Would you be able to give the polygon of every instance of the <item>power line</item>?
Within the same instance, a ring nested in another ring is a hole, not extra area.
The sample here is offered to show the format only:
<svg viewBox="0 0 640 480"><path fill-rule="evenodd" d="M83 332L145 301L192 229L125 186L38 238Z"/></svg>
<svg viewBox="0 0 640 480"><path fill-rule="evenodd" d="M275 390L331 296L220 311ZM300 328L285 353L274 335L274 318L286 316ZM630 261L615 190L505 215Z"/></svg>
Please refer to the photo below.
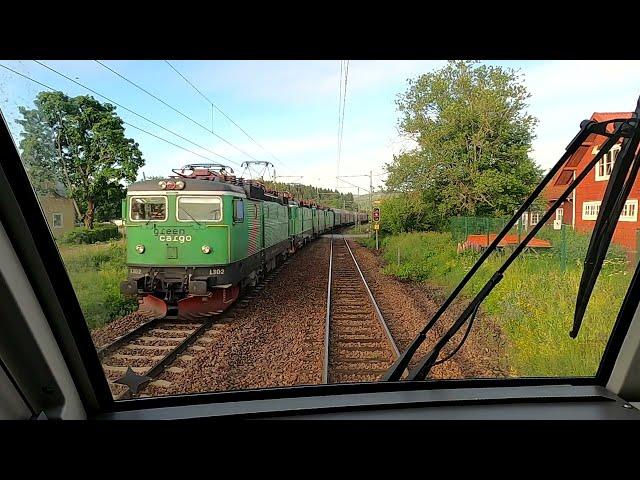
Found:
<svg viewBox="0 0 640 480"><path fill-rule="evenodd" d="M344 119L345 109L346 103L347 87L348 77L349 63L349 59L345 62L344 85L344 91L342 88L342 65L344 61L341 61L340 95L339 106L340 108L340 100L342 104L340 109L339 107L339 123L338 146L338 151L337 170L336 177L339 177L339 166L341 158L342 147L343 141Z"/></svg>
<svg viewBox="0 0 640 480"><path fill-rule="evenodd" d="M343 71L342 69L343 65L343 61L340 61L340 67L339 90L339 100L338 123L338 141L337 152L336 185L336 189L339 184L339 174L340 152L340 147L341 125L341 119L342 97L342 85Z"/></svg>
<svg viewBox="0 0 640 480"><path fill-rule="evenodd" d="M123 123L132 127L133 128L143 132L165 142L183 150L210 161L214 163L214 160L208 157L202 155L193 151L156 135L132 124L123 120ZM4 68L30 81L48 89L52 91L60 91L37 80L22 73L12 69L4 64L0 64L0 67Z"/></svg>
<svg viewBox="0 0 640 480"><path fill-rule="evenodd" d="M344 122L344 118L346 105L347 87L349 68L349 62L347 59L346 63L346 67L344 83L343 99L342 114L341 124L340 145L340 158L341 156L343 142Z"/></svg>
<svg viewBox="0 0 640 480"><path fill-rule="evenodd" d="M214 162L214 160L206 156L199 154L198 153L181 146L147 131L128 122L122 122L126 124L131 127L147 134L181 149L212 162Z"/></svg>
<svg viewBox="0 0 640 480"><path fill-rule="evenodd" d="M231 163L238 165L238 163L220 154L200 145L181 135L136 112L125 106L107 97L60 72L45 64L37 60L33 61L62 77L101 97L110 102L133 114L158 127L190 143L195 146L226 160Z"/></svg>
<svg viewBox="0 0 640 480"><path fill-rule="evenodd" d="M206 131L212 134L241 153L257 161L257 159L239 147L238 147L212 130L208 129L206 126L195 120L190 116L184 113L139 85L100 61L94 59L94 61L124 80L158 101Z"/></svg>
<svg viewBox="0 0 640 480"><path fill-rule="evenodd" d="M179 71L168 61L164 60L175 72L210 104L214 108L218 111L225 117L245 135L253 142L272 157L283 166L288 166L283 161L278 158L268 150L264 147L237 123L227 114L221 109L203 93L184 75Z"/></svg>

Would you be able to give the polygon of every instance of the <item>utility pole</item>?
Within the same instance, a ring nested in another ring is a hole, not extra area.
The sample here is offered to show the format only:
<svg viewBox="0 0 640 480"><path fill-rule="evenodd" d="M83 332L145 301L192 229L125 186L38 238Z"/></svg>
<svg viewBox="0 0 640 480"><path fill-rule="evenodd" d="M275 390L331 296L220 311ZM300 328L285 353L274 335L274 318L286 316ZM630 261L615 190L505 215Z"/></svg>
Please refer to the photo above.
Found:
<svg viewBox="0 0 640 480"><path fill-rule="evenodd" d="M370 196L370 211L373 207L373 203L372 196L373 191L372 174L372 170L370 170Z"/></svg>

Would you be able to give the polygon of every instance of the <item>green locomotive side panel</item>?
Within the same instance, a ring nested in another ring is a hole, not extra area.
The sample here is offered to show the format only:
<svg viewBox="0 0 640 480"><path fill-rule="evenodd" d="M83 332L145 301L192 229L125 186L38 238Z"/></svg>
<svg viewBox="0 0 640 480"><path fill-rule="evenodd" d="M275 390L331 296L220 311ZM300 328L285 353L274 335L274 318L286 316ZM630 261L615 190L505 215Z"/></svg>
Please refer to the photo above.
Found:
<svg viewBox="0 0 640 480"><path fill-rule="evenodd" d="M312 207L311 210L312 214L312 218L313 232L317 234L318 232L319 234L319 223L318 212L317 208Z"/></svg>
<svg viewBox="0 0 640 480"><path fill-rule="evenodd" d="M313 223L312 212L310 208L306 207L301 207L302 217L302 233L312 233Z"/></svg>
<svg viewBox="0 0 640 480"><path fill-rule="evenodd" d="M249 255L249 245L250 241L248 233L250 229L251 221L248 215L254 211L250 201L245 198L237 198L230 198L231 208L234 217L227 217L231 219L230 232L230 249L229 264L245 258Z"/></svg>
<svg viewBox="0 0 640 480"><path fill-rule="evenodd" d="M272 202L263 202L264 222L264 246L267 248L287 240L289 232L288 224L289 222L287 210L288 207Z"/></svg>
<svg viewBox="0 0 640 480"><path fill-rule="evenodd" d="M289 230L289 236L300 235L302 232L302 208L296 205L289 205L289 217L290 221Z"/></svg>
<svg viewBox="0 0 640 480"><path fill-rule="evenodd" d="M246 232L245 236L247 243L247 247L246 256L254 255L264 248L263 225L263 202L248 200L246 202L246 214L245 212Z"/></svg>

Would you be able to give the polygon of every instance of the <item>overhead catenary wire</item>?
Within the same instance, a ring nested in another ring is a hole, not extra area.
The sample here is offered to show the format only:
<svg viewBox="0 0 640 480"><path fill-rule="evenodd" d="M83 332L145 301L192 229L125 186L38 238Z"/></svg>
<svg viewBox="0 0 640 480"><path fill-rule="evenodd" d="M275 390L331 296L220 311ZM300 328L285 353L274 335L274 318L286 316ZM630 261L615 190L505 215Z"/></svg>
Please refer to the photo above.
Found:
<svg viewBox="0 0 640 480"><path fill-rule="evenodd" d="M169 129L141 114L121 104L75 80L40 61L35 60L33 61L62 77L74 83L125 110L164 130L190 143L195 146L215 155L229 162L239 166L238 163L214 151L202 146L183 136Z"/></svg>
<svg viewBox="0 0 640 480"><path fill-rule="evenodd" d="M99 60L94 60L94 61L140 90L174 111L209 133L210 133L224 142L241 153L257 161L257 159L250 154L218 134L211 129L209 129L204 125L165 101L141 86L134 82Z"/></svg>
<svg viewBox="0 0 640 480"><path fill-rule="evenodd" d="M339 99L338 108L339 106L338 115L338 138L336 166L336 188L338 188L339 182L339 175L340 153L340 147L341 127L341 123L342 95L342 89L343 67L343 61L340 61L340 66L339 89Z"/></svg>
<svg viewBox="0 0 640 480"><path fill-rule="evenodd" d="M126 121L122 120L124 124L125 124L156 138L164 142L174 146L187 152L212 162L216 162L209 157L202 155L187 148L179 145L157 135L156 135ZM52 91L60 91L57 89L52 87L29 76L15 70L3 64L0 64L0 68L1 67L28 80ZM179 135L174 133L174 135L181 136Z"/></svg>
<svg viewBox="0 0 640 480"><path fill-rule="evenodd" d="M338 183L339 169L341 159L343 139L344 123L344 118L346 103L347 88L349 65L349 60L345 61L341 61L341 65L340 72L341 72L339 86L340 84L339 108L338 131L338 152L336 177ZM344 75L344 88L342 87L343 67L343 63L345 64Z"/></svg>
<svg viewBox="0 0 640 480"><path fill-rule="evenodd" d="M201 96L215 109L219 112L235 126L246 136L260 148L269 155L276 161L285 167L289 166L268 150L236 122L201 91L183 74L173 65L168 60L164 60L177 74Z"/></svg>

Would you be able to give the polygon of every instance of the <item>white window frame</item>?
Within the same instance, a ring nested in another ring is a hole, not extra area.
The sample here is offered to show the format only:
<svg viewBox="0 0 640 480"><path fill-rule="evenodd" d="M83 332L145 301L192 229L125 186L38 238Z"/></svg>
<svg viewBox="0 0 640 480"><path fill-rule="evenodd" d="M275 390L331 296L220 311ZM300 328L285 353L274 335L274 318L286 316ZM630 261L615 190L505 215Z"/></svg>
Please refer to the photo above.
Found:
<svg viewBox="0 0 640 480"><path fill-rule="evenodd" d="M133 222L163 222L167 220L168 216L168 206L167 197L162 195L131 195L129 198L129 220ZM138 220L132 218L132 212L133 200L137 198L159 198L164 200L165 214L163 219L158 219Z"/></svg>
<svg viewBox="0 0 640 480"><path fill-rule="evenodd" d="M601 201L586 201L588 202L583 202L582 207L582 220L596 220L599 212L600 204L601 206Z"/></svg>
<svg viewBox="0 0 640 480"><path fill-rule="evenodd" d="M619 221L636 222L638 217L638 199L630 199L632 200L627 200L619 218ZM629 215L628 210L631 209L633 212L633 214Z"/></svg>
<svg viewBox="0 0 640 480"><path fill-rule="evenodd" d="M536 212L532 212L531 214L530 212L530 225L533 226L537 224L540 220L540 213ZM535 222L534 220L535 217Z"/></svg>
<svg viewBox="0 0 640 480"><path fill-rule="evenodd" d="M209 200L214 199L218 201L220 205L220 219L216 220L205 219L195 218L196 222L218 223L222 222L224 217L224 205L221 196L191 195L181 195L176 197L176 221L184 223L194 222L194 219L189 218L185 219L181 219L179 216L180 209L179 206L180 200L184 198L195 199L200 199ZM208 203L207 201L202 203Z"/></svg>
<svg viewBox="0 0 640 480"><path fill-rule="evenodd" d="M63 214L61 213L52 213L52 228L64 228ZM56 217L57 215L60 219L60 224L58 225L56 225Z"/></svg>
<svg viewBox="0 0 640 480"><path fill-rule="evenodd" d="M613 166L618 155L621 149L620 145L616 144L611 148L609 152L605 153L595 166L595 181L605 181L609 179ZM608 166L608 172L606 171Z"/></svg>
<svg viewBox="0 0 640 480"><path fill-rule="evenodd" d="M560 207L556 210L555 215L555 219L560 221L561 222L563 221L564 215L564 211L563 207Z"/></svg>

